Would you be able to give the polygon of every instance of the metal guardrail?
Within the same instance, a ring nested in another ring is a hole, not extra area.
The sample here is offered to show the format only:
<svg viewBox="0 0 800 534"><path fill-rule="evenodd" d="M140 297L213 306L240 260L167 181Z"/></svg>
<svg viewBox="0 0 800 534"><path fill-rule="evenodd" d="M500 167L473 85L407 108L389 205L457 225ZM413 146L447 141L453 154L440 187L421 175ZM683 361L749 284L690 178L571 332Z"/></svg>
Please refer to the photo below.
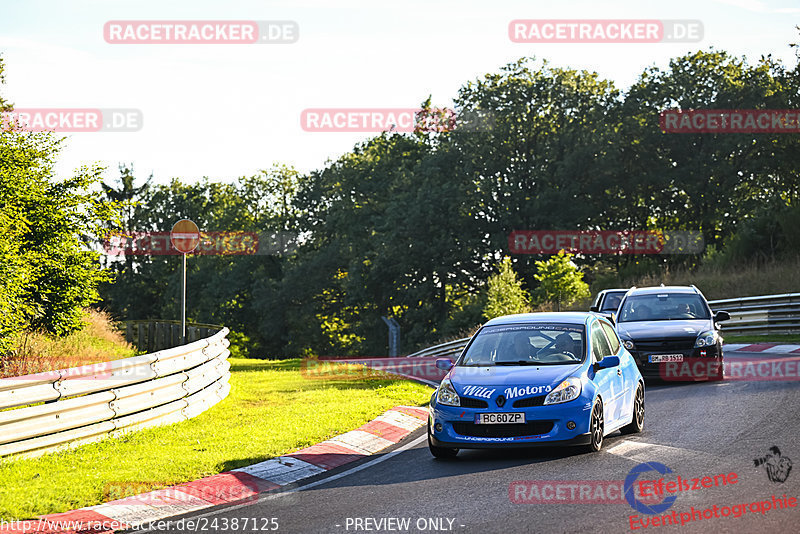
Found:
<svg viewBox="0 0 800 534"><path fill-rule="evenodd" d="M800 332L800 293L769 295L708 301L714 312L722 310L727 311L731 314L731 320L722 323L723 332L730 334L754 334L758 335L779 334L788 334Z"/></svg>
<svg viewBox="0 0 800 534"><path fill-rule="evenodd" d="M407 357L438 357L459 356L471 338L467 337L430 347L408 355Z"/></svg>
<svg viewBox="0 0 800 534"><path fill-rule="evenodd" d="M152 426L174 423L192 418L224 399L230 391L228 328L224 328L211 337L166 350L114 361L30 375L0 379L0 440L0 456L16 455L31 457Z"/></svg>
<svg viewBox="0 0 800 534"><path fill-rule="evenodd" d="M125 322L125 337L127 342L133 344L137 349L149 352L153 352L178 346L182 344L181 335L181 322L176 320L130 320ZM219 325L196 323L186 323L186 342L190 343L208 337L224 328Z"/></svg>
<svg viewBox="0 0 800 534"><path fill-rule="evenodd" d="M723 333L736 334L783 334L800 332L800 293L757 296L708 301L714 312L724 310L730 313L731 319L722 323ZM463 338L427 348L409 355L406 357L443 357L458 356L466 346L470 338Z"/></svg>

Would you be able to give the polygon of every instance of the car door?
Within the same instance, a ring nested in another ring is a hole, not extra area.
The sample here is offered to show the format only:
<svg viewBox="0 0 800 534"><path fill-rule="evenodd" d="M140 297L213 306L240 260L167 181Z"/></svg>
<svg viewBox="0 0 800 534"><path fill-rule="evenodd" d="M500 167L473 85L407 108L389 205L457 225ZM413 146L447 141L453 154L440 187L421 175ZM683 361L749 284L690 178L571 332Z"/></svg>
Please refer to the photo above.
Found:
<svg viewBox="0 0 800 534"><path fill-rule="evenodd" d="M598 320L607 338L612 355L620 357L620 366L616 368L617 384L619 393L617 405L617 417L620 419L628 420L632 413L634 389L632 386L635 382L630 365L631 363L623 353L621 343L612 325L604 320Z"/></svg>
<svg viewBox="0 0 800 534"><path fill-rule="evenodd" d="M622 393L622 378L620 366L597 370L594 379L603 400L604 415L606 428L613 427L619 418L619 406ZM592 348L592 357L595 363L599 363L606 357L612 355L610 344L598 320L591 325L590 333Z"/></svg>

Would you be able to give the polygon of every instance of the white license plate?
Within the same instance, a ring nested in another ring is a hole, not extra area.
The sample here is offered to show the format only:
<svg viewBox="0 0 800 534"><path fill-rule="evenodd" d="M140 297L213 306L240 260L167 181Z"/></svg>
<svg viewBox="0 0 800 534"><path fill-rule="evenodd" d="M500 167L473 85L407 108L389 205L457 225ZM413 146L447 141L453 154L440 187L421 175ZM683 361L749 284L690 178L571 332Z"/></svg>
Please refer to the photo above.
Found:
<svg viewBox="0 0 800 534"><path fill-rule="evenodd" d="M675 362L682 362L685 357L681 354L665 354L661 355L650 355L648 358L649 363Z"/></svg>
<svg viewBox="0 0 800 534"><path fill-rule="evenodd" d="M475 421L476 424L521 424L525 423L525 413L482 413L476 414Z"/></svg>

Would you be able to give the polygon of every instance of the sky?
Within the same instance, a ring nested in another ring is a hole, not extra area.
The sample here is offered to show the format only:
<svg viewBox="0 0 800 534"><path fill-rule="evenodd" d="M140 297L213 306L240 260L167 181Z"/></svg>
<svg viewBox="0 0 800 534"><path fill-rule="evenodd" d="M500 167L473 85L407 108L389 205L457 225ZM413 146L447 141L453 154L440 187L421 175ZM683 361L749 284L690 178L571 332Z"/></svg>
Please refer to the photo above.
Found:
<svg viewBox="0 0 800 534"><path fill-rule="evenodd" d="M300 120L303 110L314 108L415 108L430 95L435 106L450 106L460 86L527 55L546 59L554 66L594 71L624 90L649 66L665 67L671 58L713 47L754 62L768 53L791 67L797 58L787 44L799 41L800 0L545 1L539 0L405 0L401 1L361 0L190 0L0 0L0 51L6 66L6 84L0 94L19 108L108 108L136 110L143 122L135 132L70 132L56 170L63 177L83 165L99 164L108 168L105 176L116 179L118 163L133 164L137 177L153 175L155 183L165 183L176 176L189 183L205 177L226 182L281 162L305 172L321 168L375 133L304 131ZM509 38L509 22L518 19L626 19L701 20L703 40L689 43L516 43ZM147 21L206 20L293 21L299 31L295 42L283 44L118 44L105 41L103 29L108 21Z"/></svg>

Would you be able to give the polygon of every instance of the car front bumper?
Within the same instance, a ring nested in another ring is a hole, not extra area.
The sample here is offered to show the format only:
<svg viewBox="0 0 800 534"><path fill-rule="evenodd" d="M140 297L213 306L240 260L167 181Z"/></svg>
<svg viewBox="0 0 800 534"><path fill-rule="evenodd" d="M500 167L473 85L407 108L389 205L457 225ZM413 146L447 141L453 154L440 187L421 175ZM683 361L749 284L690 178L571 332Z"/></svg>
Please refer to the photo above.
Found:
<svg viewBox="0 0 800 534"><path fill-rule="evenodd" d="M477 408L457 407L435 404L435 394L429 409L428 427L431 443L437 447L467 449L548 446L561 446L584 445L590 442L589 430L592 399L582 396L562 404L521 408ZM510 413L519 412L525 413L526 425L508 424L503 425L475 424L475 416L479 413ZM567 422L575 422L575 428L571 430L567 428ZM441 430L436 429L437 424L441 424Z"/></svg>
<svg viewBox="0 0 800 534"><path fill-rule="evenodd" d="M710 347L683 349L666 349L658 351L642 351L638 350L630 351L643 377L649 379L659 379L667 381L702 381L717 378L714 374L714 362L722 369L723 359L721 343ZM683 367L681 363L671 362L649 363L649 355L666 354L681 354L684 358L684 362L690 364L690 369L698 362L708 362L708 365L703 365L698 367L702 372L677 373Z"/></svg>

